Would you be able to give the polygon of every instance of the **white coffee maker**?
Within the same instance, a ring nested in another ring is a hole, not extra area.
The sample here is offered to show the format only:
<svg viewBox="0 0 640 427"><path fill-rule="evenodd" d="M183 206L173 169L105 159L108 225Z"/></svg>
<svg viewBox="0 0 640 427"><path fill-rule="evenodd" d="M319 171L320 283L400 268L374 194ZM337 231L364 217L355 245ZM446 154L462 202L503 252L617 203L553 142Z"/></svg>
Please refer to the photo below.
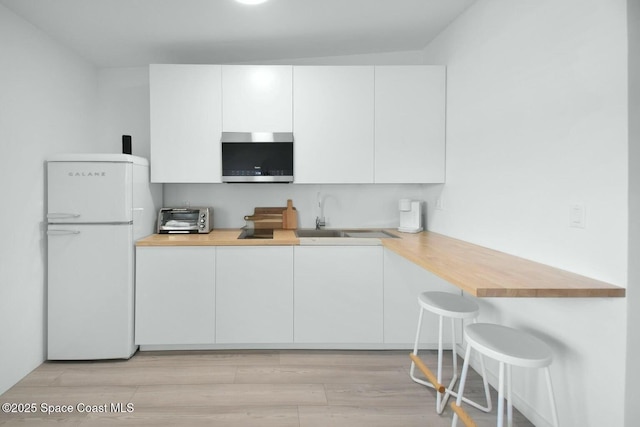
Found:
<svg viewBox="0 0 640 427"><path fill-rule="evenodd" d="M401 199L399 202L400 220L400 224L397 231L409 233L417 233L423 230L422 223L422 205L421 201L408 199Z"/></svg>

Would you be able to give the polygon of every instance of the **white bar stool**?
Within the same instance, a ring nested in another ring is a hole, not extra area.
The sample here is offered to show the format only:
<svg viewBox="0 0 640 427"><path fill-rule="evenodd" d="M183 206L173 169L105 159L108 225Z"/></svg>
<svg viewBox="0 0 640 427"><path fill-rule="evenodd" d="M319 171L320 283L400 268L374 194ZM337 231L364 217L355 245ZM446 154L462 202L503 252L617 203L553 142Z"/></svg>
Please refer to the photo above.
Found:
<svg viewBox="0 0 640 427"><path fill-rule="evenodd" d="M552 411L553 425L558 426L558 419L553 392L549 367L552 361L552 354L548 345L536 337L525 332L501 325L482 323L475 323L465 328L464 334L467 346L457 398L455 406L460 407L463 395L472 347L481 354L494 359L499 362L499 374L497 427L502 427L504 419L505 364L506 366L506 390L508 427L513 425L513 415L511 393L511 366L516 366L528 368L544 368ZM457 425L458 411L453 414L452 427Z"/></svg>
<svg viewBox="0 0 640 427"><path fill-rule="evenodd" d="M411 356L412 361L410 369L410 376L413 381L436 389L436 410L438 414L442 413L450 396L459 396L452 390L458 378L457 355L455 345L456 341L455 334L455 320L460 319L464 327L464 319L470 319L475 322L479 314L479 307L475 301L456 294L444 292L424 292L419 295L418 302L420 307L418 323L413 352ZM418 357L418 350L423 316L425 309L439 316L438 360L437 377L434 378L431 372ZM442 386L443 330L443 320L446 316L451 319L451 325L453 368L453 376L448 387ZM482 374L487 405L486 408L468 398L462 398L465 402L485 412L490 412L492 408L489 386L485 375L484 362L481 357ZM416 377L415 370L416 364L429 380L428 382Z"/></svg>

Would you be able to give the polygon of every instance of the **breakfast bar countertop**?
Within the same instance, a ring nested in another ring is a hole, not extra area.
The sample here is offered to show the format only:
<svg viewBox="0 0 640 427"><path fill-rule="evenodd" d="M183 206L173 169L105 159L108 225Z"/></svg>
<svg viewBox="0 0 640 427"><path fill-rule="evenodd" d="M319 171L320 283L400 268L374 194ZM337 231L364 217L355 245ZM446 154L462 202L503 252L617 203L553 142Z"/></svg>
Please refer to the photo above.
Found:
<svg viewBox="0 0 640 427"><path fill-rule="evenodd" d="M626 292L624 288L532 261L429 231L414 234L402 233L392 229L384 229L400 238L380 238L383 246L476 297L625 297ZM216 229L208 234L153 234L136 242L136 246L275 246L299 245L300 241L296 236L294 230L274 230L273 239L238 239L241 229Z"/></svg>
<svg viewBox="0 0 640 427"><path fill-rule="evenodd" d="M621 287L505 253L432 232L427 231L422 233L412 234L395 233L403 236L402 240L396 239L385 239L384 246L472 295L479 297L624 297L626 289Z"/></svg>

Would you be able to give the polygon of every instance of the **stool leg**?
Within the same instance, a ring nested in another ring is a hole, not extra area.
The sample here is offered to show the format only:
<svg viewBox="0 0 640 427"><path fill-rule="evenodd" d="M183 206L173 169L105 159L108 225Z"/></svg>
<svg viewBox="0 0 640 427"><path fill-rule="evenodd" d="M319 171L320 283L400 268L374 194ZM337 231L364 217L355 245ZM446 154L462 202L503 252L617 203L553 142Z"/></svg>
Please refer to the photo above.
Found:
<svg viewBox="0 0 640 427"><path fill-rule="evenodd" d="M452 356L453 372L451 380L449 384L446 388L444 395L438 393L437 398L436 406L438 414L442 414L450 397L456 395L453 389L458 379L457 356L455 345L456 341L455 334L455 318L451 317L451 324L452 348ZM442 383L441 375L443 354L443 318L441 315L440 320L440 327L439 350L438 382Z"/></svg>
<svg viewBox="0 0 640 427"><path fill-rule="evenodd" d="M512 395L511 393L512 389L512 367L508 364L506 367L506 385L507 413L507 417L508 427L512 427L513 423L513 418Z"/></svg>
<svg viewBox="0 0 640 427"><path fill-rule="evenodd" d="M420 338L421 326L423 318L424 308L420 307L416 336L414 344L413 354L416 355L418 354L419 338ZM426 386L433 387L429 382L421 380L415 376L415 364L412 360L410 368L410 376L413 381Z"/></svg>
<svg viewBox="0 0 640 427"><path fill-rule="evenodd" d="M499 367L499 382L498 397L497 420L497 427L503 427L504 411L504 371L505 369L504 362L500 362Z"/></svg>
<svg viewBox="0 0 640 427"><path fill-rule="evenodd" d="M457 394L456 405L459 406L462 404L463 396L467 373L468 372L471 350L471 346L467 345L462 371L460 379L460 382ZM457 427L457 422L458 416L454 411L451 427Z"/></svg>
<svg viewBox="0 0 640 427"><path fill-rule="evenodd" d="M438 383L442 384L442 376L443 342L443 316L439 316L439 326L438 349L437 376ZM436 413L441 414L443 410L442 404L441 406L442 398L442 394L438 392L436 394Z"/></svg>
<svg viewBox="0 0 640 427"><path fill-rule="evenodd" d="M452 378L444 394L438 392L436 398L436 410L438 414L442 414L451 395L452 396L456 396L455 392L452 391L458 379L457 360L457 355L455 347L455 318L451 318L451 325L453 348L452 346L453 368L453 373ZM437 378L439 383L442 384L442 378L443 350L443 344L444 328L443 324L444 320L443 316L439 316L439 332L438 355L438 367Z"/></svg>
<svg viewBox="0 0 640 427"><path fill-rule="evenodd" d="M553 424L555 427L559 427L559 422L557 412L552 385L550 371L548 365L545 369L545 373L547 381L548 391L550 399L551 408L552 412Z"/></svg>
<svg viewBox="0 0 640 427"><path fill-rule="evenodd" d="M439 415L444 408L450 396L457 397L458 395L453 389L458 379L457 360L455 325L455 318L451 318L452 324L452 341L453 345L452 349L453 361L453 375L450 383L445 392L444 397L438 408L443 408L438 411ZM484 362L484 356L480 353L480 357L481 369L487 406L482 406L478 403L465 397L462 398L462 401L484 412L491 412L492 408L492 404L490 392L490 388L488 382ZM474 318L474 324L476 321Z"/></svg>
<svg viewBox="0 0 640 427"><path fill-rule="evenodd" d="M455 327L455 319L451 317L452 344L453 368L453 378L457 377L458 373L457 364L456 340Z"/></svg>
<svg viewBox="0 0 640 427"><path fill-rule="evenodd" d="M480 353L481 374L482 373L485 395L487 406L483 408L484 407L477 407L485 412L491 412L492 408L492 402L489 383L488 382L486 372L484 361L484 356Z"/></svg>
<svg viewBox="0 0 640 427"><path fill-rule="evenodd" d="M492 408L492 402L489 383L487 378L484 360L484 357L481 353L480 355L481 373L482 375L485 394L487 405L486 407L477 406L477 408L485 412L491 412ZM477 323L477 318L473 318L473 323Z"/></svg>

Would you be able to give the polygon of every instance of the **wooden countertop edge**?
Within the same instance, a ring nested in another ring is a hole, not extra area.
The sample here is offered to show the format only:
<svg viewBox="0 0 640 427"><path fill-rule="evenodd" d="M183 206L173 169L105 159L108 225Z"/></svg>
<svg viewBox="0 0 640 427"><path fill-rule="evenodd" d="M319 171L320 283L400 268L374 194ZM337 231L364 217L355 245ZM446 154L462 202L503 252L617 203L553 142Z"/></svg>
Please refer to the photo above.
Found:
<svg viewBox="0 0 640 427"><path fill-rule="evenodd" d="M400 233L392 229L385 229L400 239L380 239L384 247L476 297L534 297L569 298L626 297L626 289L621 287L477 245L428 231L415 234ZM293 246L301 244L293 230L275 230L273 239L238 240L240 229L215 230L210 234L196 235L152 235L137 241L135 246L142 247L185 246Z"/></svg>
<svg viewBox="0 0 640 427"><path fill-rule="evenodd" d="M401 243L394 239L383 239L383 246L470 294L477 297L532 297L569 298L626 297L626 289L615 285L505 253L432 232L424 232L417 235L408 235ZM443 247L438 247L441 242Z"/></svg>
<svg viewBox="0 0 640 427"><path fill-rule="evenodd" d="M284 246L299 245L299 240L296 236L293 230L274 230L274 239L251 239L243 240L237 238L243 230L239 229L217 229L208 234L153 234L137 241L135 246L142 247L147 247L205 246Z"/></svg>
<svg viewBox="0 0 640 427"><path fill-rule="evenodd" d="M215 242L207 241L175 241L170 244L154 241L143 242L135 245L138 247L168 247L201 246L236 246L240 247L247 246L294 246L299 245L299 240L286 240L282 239L277 241L271 240L253 240L244 242L240 242L228 240L216 240Z"/></svg>

